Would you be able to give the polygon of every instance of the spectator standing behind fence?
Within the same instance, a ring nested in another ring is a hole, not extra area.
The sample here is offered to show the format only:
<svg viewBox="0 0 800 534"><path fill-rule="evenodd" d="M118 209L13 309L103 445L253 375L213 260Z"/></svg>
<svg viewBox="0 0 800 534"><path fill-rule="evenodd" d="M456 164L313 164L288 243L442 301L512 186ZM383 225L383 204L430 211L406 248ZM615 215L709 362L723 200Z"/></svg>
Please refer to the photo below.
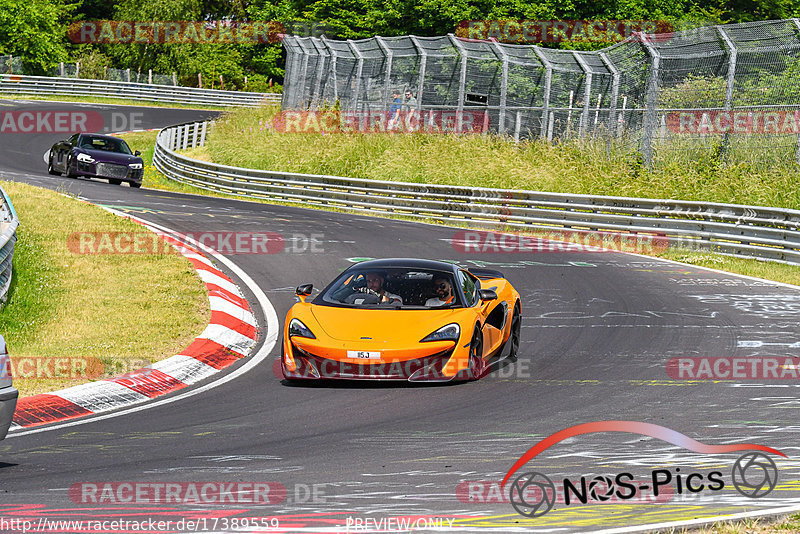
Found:
<svg viewBox="0 0 800 534"><path fill-rule="evenodd" d="M408 127L409 131L413 131L418 124L417 109L417 100L412 94L411 90L405 90L405 97L402 110L403 109L405 116L405 123Z"/></svg>
<svg viewBox="0 0 800 534"><path fill-rule="evenodd" d="M387 130L393 130L397 128L400 122L400 115L402 107L402 100L400 91L395 91L393 94L394 97L392 105L390 106L389 113L390 119L388 123Z"/></svg>

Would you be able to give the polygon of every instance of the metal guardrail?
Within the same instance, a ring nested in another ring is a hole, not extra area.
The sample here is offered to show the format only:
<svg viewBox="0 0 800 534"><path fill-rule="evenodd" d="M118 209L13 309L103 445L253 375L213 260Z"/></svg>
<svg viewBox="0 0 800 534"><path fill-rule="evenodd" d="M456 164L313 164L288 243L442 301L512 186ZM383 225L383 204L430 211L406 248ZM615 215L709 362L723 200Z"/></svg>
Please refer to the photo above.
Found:
<svg viewBox="0 0 800 534"><path fill-rule="evenodd" d="M227 91L165 85L158 85L100 80L0 74L0 92L7 93L33 95L58 95L62 96L120 98L157 102L184 104L209 105L228 107L253 107L266 103L279 103L281 99L280 94Z"/></svg>
<svg viewBox="0 0 800 534"><path fill-rule="evenodd" d="M13 251L16 240L16 231L19 225L19 221L16 212L10 199L4 190L0 186L0 305L5 302L11 284Z"/></svg>
<svg viewBox="0 0 800 534"><path fill-rule="evenodd" d="M153 161L156 169L171 179L203 189L246 197L340 208L360 212L392 214L493 228L614 232L660 237L677 246L800 264L800 211L796 210L705 202L582 195L370 180L331 176L288 173L232 167L186 158L175 151L204 145L209 125L208 121L167 127L158 133Z"/></svg>

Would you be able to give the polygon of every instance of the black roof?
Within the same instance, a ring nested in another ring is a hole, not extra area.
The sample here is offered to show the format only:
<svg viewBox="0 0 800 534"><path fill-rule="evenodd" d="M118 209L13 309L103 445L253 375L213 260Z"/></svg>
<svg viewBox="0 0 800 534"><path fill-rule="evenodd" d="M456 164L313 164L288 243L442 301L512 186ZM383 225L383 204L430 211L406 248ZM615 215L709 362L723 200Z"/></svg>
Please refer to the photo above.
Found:
<svg viewBox="0 0 800 534"><path fill-rule="evenodd" d="M121 138L117 136L114 136L105 134L86 132L80 132L79 135L89 136L94 137L106 139L110 139L121 140Z"/></svg>
<svg viewBox="0 0 800 534"><path fill-rule="evenodd" d="M369 260L357 263L350 267L348 270L355 269L361 270L366 269L374 269L378 270L392 268L414 268L452 272L458 269L458 265L446 262L432 260L413 258L388 258L382 259Z"/></svg>

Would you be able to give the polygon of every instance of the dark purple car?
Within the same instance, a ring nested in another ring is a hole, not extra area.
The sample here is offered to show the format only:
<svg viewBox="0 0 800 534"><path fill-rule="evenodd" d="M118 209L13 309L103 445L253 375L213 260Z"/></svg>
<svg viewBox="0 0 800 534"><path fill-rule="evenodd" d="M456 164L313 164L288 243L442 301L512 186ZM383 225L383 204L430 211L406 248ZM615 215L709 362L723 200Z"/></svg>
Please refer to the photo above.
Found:
<svg viewBox="0 0 800 534"><path fill-rule="evenodd" d="M51 147L48 159L48 173L60 176L63 172L69 177L88 176L108 179L109 183L117 185L124 181L128 182L131 187L141 187L143 175L143 160L139 157L140 151L132 152L126 142L119 138L107 135L82 133L74 135L68 139L57 143Z"/></svg>

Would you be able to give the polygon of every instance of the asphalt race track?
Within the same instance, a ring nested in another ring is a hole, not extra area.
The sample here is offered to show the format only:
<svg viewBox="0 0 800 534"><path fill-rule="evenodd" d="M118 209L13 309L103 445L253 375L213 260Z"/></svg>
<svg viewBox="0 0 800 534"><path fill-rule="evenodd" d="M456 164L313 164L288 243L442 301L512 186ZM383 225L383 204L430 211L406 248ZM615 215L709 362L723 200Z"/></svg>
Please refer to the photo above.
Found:
<svg viewBox="0 0 800 534"><path fill-rule="evenodd" d="M194 397L116 417L42 432L16 431L0 444L0 518L33 521L31 530L76 531L51 525L43 520L158 520L172 523L144 531L390 532L399 530L403 520L417 520L415 531L573 532L636 526L796 506L800 501L800 436L797 369L793 378L749 380L672 379L666 369L671 357L800 357L800 291L788 287L623 253L461 253L451 242L458 229L314 210L176 194L48 175L41 155L62 134L4 133L0 138L0 177L79 195L178 231L269 231L282 233L288 248L279 254L230 256L265 292L281 320L294 301L294 286L309 281L319 288L356 259L401 256L454 260L466 265L501 268L522 295L524 316L519 360L476 382L437 387L368 383L298 386L282 383L268 363ZM639 421L660 425L710 445L754 443L779 449L787 458L772 455L780 475L775 489L761 498L747 498L734 488L731 469L741 453L700 453L640 434L606 432L580 435L551 446L513 476L535 470L557 483L630 472L634 480L652 486L653 470L668 470L673 479L672 494L662 492L660 498L604 499L600 491L588 504L558 502L545 516L524 518L500 494L498 484L517 459L541 439L575 424L607 420ZM269 502L204 503L92 502L79 489L102 482L139 484L178 483L270 483ZM13 109L91 109L104 115L140 113L137 128L154 128L208 116L214 112L1 101L0 114ZM677 478L696 473L708 484L696 492L676 489ZM708 473L721 471L724 488L710 490ZM277 344L268 359L271 364L281 351ZM308 239L319 240L312 252Z"/></svg>

